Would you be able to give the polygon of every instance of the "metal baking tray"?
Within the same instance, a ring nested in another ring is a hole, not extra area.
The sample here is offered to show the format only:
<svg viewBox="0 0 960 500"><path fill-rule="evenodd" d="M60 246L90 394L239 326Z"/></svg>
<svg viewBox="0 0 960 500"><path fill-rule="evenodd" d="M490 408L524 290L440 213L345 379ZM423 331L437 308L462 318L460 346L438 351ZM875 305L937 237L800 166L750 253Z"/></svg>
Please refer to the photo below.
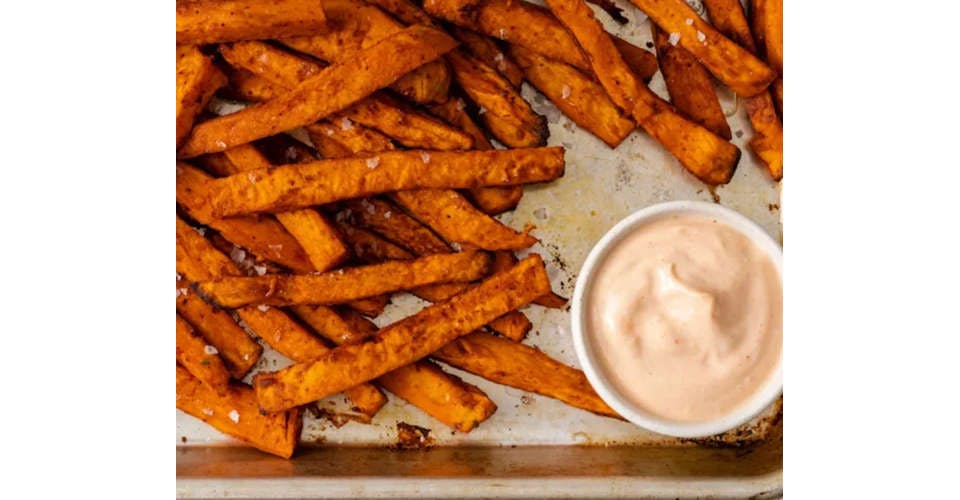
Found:
<svg viewBox="0 0 960 500"><path fill-rule="evenodd" d="M290 462L242 446L182 412L177 411L177 495L186 498L223 497L534 497L538 496L601 497L779 496L782 485L782 404L778 402L753 421L723 436L695 441L667 438L626 423L590 414L545 397L491 383L453 368L449 370L485 391L499 407L496 413L471 433L458 434L394 396L369 425L349 421L349 411L341 395L319 402L322 411L306 415L300 451ZM636 131L614 151L574 124L532 88L525 86L522 95L549 121L550 145L566 146L566 176L553 183L529 187L516 210L499 218L516 229L532 223L541 242L530 250L543 255L555 290L570 297L577 273L593 244L619 219L640 208L666 200L712 200L745 214L781 241L779 189L746 145L753 132L737 97L721 89L720 96L737 144L745 153L731 183L712 190L694 178L648 136ZM530 306L525 310L535 327L525 342L570 365L577 366L569 328L569 311ZM620 1L631 21L625 26L608 23L607 28L641 47L650 40L649 26L642 13ZM397 450L398 421L430 429L425 450ZM397 295L376 322L381 326L416 311L423 303L410 295ZM277 370L290 362L268 349L255 370ZM667 95L659 73L650 84L661 97Z"/></svg>

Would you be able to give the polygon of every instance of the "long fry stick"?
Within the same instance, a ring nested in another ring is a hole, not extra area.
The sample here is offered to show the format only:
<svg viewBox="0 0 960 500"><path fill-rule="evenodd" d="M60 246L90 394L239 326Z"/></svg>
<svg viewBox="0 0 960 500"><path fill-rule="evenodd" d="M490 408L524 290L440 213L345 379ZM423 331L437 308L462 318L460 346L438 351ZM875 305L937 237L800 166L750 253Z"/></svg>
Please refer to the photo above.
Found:
<svg viewBox="0 0 960 500"><path fill-rule="evenodd" d="M205 342L181 316L176 314L176 358L179 363L216 393L222 395L227 393L230 376L216 349Z"/></svg>
<svg viewBox="0 0 960 500"><path fill-rule="evenodd" d="M270 39L283 37L307 35L324 31L326 27L326 17L323 9L316 0L273 0L269 2L254 0L204 0L198 1L178 0L176 12L176 40L178 44L206 44L228 41L258 39Z"/></svg>
<svg viewBox="0 0 960 500"><path fill-rule="evenodd" d="M216 91L227 83L227 79L221 71L217 69L209 58L200 52L197 47L186 45L177 45L176 76L176 141L178 146L190 131L196 118L204 109Z"/></svg>

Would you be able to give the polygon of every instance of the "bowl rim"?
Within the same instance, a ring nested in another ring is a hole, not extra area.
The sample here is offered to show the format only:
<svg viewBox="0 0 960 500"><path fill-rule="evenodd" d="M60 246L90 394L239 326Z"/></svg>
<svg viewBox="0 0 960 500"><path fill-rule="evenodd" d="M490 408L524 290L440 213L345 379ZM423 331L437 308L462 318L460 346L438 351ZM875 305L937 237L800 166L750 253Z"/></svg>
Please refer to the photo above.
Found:
<svg viewBox="0 0 960 500"><path fill-rule="evenodd" d="M699 422L679 422L654 415L632 404L617 391L594 360L595 356L586 334L586 316L583 305L597 268L612 248L636 227L667 215L686 214L712 217L730 226L748 238L771 258L781 282L781 295L783 278L782 269L782 247L761 226L735 210L713 203L698 201L670 201L656 204L637 210L621 220L605 233L589 252L577 278L571 304L571 329L578 361L588 380L603 401L619 414L636 425L661 434L683 438L700 438L722 433L742 425L758 415L782 394L783 349L781 344L780 357L774 370L768 379L752 396L731 412L715 419Z"/></svg>

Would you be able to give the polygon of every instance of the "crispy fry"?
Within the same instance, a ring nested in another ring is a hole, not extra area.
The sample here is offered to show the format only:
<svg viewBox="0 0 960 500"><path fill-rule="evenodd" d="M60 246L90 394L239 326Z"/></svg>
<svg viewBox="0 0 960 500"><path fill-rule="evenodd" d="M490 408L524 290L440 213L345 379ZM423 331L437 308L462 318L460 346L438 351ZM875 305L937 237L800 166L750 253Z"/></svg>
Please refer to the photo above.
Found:
<svg viewBox="0 0 960 500"><path fill-rule="evenodd" d="M281 94L284 90L265 79L246 70L233 67L227 67L226 72L229 82L226 92L226 96L233 99L252 102L263 102L274 98Z"/></svg>
<svg viewBox="0 0 960 500"><path fill-rule="evenodd" d="M202 291L224 307L239 307L251 304L286 305L303 304L336 304L389 292L409 289L428 284L450 282L468 282L484 276L489 270L491 259L489 255L477 252L464 252L452 254L438 254L424 257L411 261L386 262L382 264L348 268L321 274L295 275L269 275L253 277L227 277L214 281L203 282L198 285Z"/></svg>
<svg viewBox="0 0 960 500"><path fill-rule="evenodd" d="M261 170L214 180L205 184L213 214L223 217L267 211L278 212L393 191L422 188L466 188L525 184L553 180L563 175L563 147L525 149L458 152L430 152L425 156L423 151L385 152L369 158L349 158L326 160L306 164L282 166L269 171Z"/></svg>
<svg viewBox="0 0 960 500"><path fill-rule="evenodd" d="M490 380L497 383L557 399L575 407L608 417L621 418L598 397L582 372L556 361L535 348L480 332L476 332L459 338L445 345L433 353L433 357L450 365ZM256 384L261 403L263 406L263 390Z"/></svg>
<svg viewBox="0 0 960 500"><path fill-rule="evenodd" d="M177 202L189 212L190 217L219 231L226 239L267 259L299 272L312 272L313 267L307 254L296 240L272 217L235 217L220 219L213 217L203 197L204 186L213 178L197 168L185 163L177 162Z"/></svg>
<svg viewBox="0 0 960 500"><path fill-rule="evenodd" d="M601 85L574 67L560 61L550 59L519 46L515 45L510 47L510 52L523 69L527 80L576 123L602 140L611 147L615 147L621 142L636 128L636 124L622 113L618 107L614 105Z"/></svg>
<svg viewBox="0 0 960 500"><path fill-rule="evenodd" d="M356 156L383 151L395 150L396 148L389 138L380 132L360 125L354 125L346 129L342 126L324 121L305 127L311 141L323 158L329 159Z"/></svg>
<svg viewBox="0 0 960 500"><path fill-rule="evenodd" d="M253 380L261 409L265 411L279 411L321 398L362 382L368 381L400 367L419 360L449 342L508 312L524 305L535 298L549 292L549 283L541 258L531 255L509 271L495 275L474 288L446 302L426 308L416 314L385 328L373 337L361 343L341 346L313 362L295 365L274 373L261 373Z"/></svg>
<svg viewBox="0 0 960 500"><path fill-rule="evenodd" d="M349 212L344 212L341 217L355 224L373 231L381 235L390 241L404 247L417 255L427 255L439 253L447 253L451 251L450 247L426 227L389 202L373 198L347 202L346 206Z"/></svg>
<svg viewBox="0 0 960 500"><path fill-rule="evenodd" d="M447 241L470 245L487 250L509 250L529 248L538 240L526 233L518 232L476 209L460 194L451 190L429 189L393 192L391 198L415 217L433 229Z"/></svg>
<svg viewBox="0 0 960 500"><path fill-rule="evenodd" d="M237 383L230 386L227 393L222 396L211 390L181 366L176 366L176 404L177 408L225 433L241 440L262 451L286 458L291 457L298 442L302 423L302 409L294 408L288 411L266 415L260 413L254 391L248 386Z"/></svg>
<svg viewBox="0 0 960 500"><path fill-rule="evenodd" d="M235 310L242 320L268 344L283 355L295 361L305 361L328 350L322 342L278 309L255 307L245 307ZM242 275L240 269L231 262L208 241L178 218L177 231L177 272L184 275L190 281L202 281ZM372 417L386 402L386 397L371 385L361 385L344 391L361 413L367 417Z"/></svg>
<svg viewBox="0 0 960 500"><path fill-rule="evenodd" d="M679 44L693 55L716 77L723 83L742 96L747 97L758 94L767 88L776 76L775 72L755 56L722 35L708 23L701 19L699 15L682 0L629 0L648 15L652 21L667 33L679 35Z"/></svg>
<svg viewBox="0 0 960 500"><path fill-rule="evenodd" d="M421 360L380 376L376 381L389 391L421 409L425 412L449 426L462 432L468 432L490 416L496 409L496 405L479 389L445 372L432 362ZM325 306L297 306L292 309L296 315L327 339L339 345L358 342L377 331L376 325L358 315L352 315L351 320L346 319L333 309ZM361 330L356 329L355 325L360 325Z"/></svg>
<svg viewBox="0 0 960 500"><path fill-rule="evenodd" d="M216 91L227 83L226 77L196 46L177 45L176 82L177 93L176 100L176 141L178 146L190 131L197 116L204 110Z"/></svg>
<svg viewBox="0 0 960 500"><path fill-rule="evenodd" d="M750 142L750 146L756 154L767 166L774 180L782 179L783 166L782 127L769 92L767 91L746 99L745 106L756 135ZM742 4L737 0L706 0L704 4L715 27L726 36L749 51L756 53L756 48Z"/></svg>
<svg viewBox="0 0 960 500"><path fill-rule="evenodd" d="M186 282L177 282L181 292L177 296L176 311L194 327L206 341L217 349L231 376L236 379L242 379L258 361L262 352L262 347L243 330L228 313L209 304L191 289ZM178 273L179 271L179 258L182 253L178 244Z"/></svg>
<svg viewBox="0 0 960 500"><path fill-rule="evenodd" d="M198 1L178 0L176 12L176 43L203 44L241 40L268 39L295 36L302 36L326 31L326 17L323 9L316 0L273 0L269 2L254 0L204 0Z"/></svg>
<svg viewBox="0 0 960 500"><path fill-rule="evenodd" d="M442 104L433 105L429 107L430 112L463 131L471 136L474 142L473 149L480 150L494 149L478 125L474 122L465 109L466 104L459 98L453 98ZM471 189L467 191L472 201L483 211L488 214L495 215L515 208L523 195L523 188L519 186L493 187Z"/></svg>
<svg viewBox="0 0 960 500"><path fill-rule="evenodd" d="M646 83L648 83L660 68L658 62L657 57L652 53L640 47L638 47L616 36L610 35L613 41L615 46L621 55L624 61L636 75Z"/></svg>
<svg viewBox="0 0 960 500"><path fill-rule="evenodd" d="M704 182L710 184L723 184L731 179L740 157L739 149L696 124L681 117L637 79L616 50L611 39L594 17L593 13L583 0L548 0L549 7L574 35L588 54L595 74L615 104L632 115L642 128L669 151L692 173Z"/></svg>
<svg viewBox="0 0 960 500"><path fill-rule="evenodd" d="M493 40L486 36L471 30L454 26L450 30L453 34L473 56L495 70L515 87L519 89L524 77L523 72L511 58L501 50Z"/></svg>
<svg viewBox="0 0 960 500"><path fill-rule="evenodd" d="M287 38L280 41L291 48L329 62L337 62L351 58L356 52L372 45L384 38L403 30L403 25L394 20L374 6L354 0L323 0L324 8L328 17L329 30L325 33L307 37ZM446 100L450 82L450 73L443 61L433 61L413 70L408 74L400 77L390 88L417 103L442 102Z"/></svg>
<svg viewBox="0 0 960 500"><path fill-rule="evenodd" d="M651 23L651 29L660 67L673 105L686 117L726 140L730 140L732 135L717 96L711 76L685 48L670 43L667 34Z"/></svg>
<svg viewBox="0 0 960 500"><path fill-rule="evenodd" d="M492 267L494 273L505 271L513 267L518 261L517 257L512 252L506 251L494 252L494 261ZM533 303L550 308L561 308L565 307L568 301L561 296L551 291L550 293L538 298L533 301Z"/></svg>
<svg viewBox="0 0 960 500"><path fill-rule="evenodd" d="M354 53L352 57L332 65L313 78L308 79L290 91L264 103L254 105L232 114L215 118L193 128L191 135L186 139L179 153L182 158L223 150L258 139L307 125L346 108L394 81L404 74L442 55L456 47L456 41L437 30L416 25L384 38L372 46Z"/></svg>
<svg viewBox="0 0 960 500"><path fill-rule="evenodd" d="M777 73L778 77L771 86L771 92L777 104L777 108L782 118L783 110L783 88L782 84L783 66L783 9L782 0L751 0L753 35L756 45L756 54L762 59L766 60Z"/></svg>
<svg viewBox="0 0 960 500"><path fill-rule="evenodd" d="M193 375L219 395L227 394L230 376L221 358L217 355L217 351L213 346L209 346L179 314L176 314L176 360Z"/></svg>
<svg viewBox="0 0 960 500"><path fill-rule="evenodd" d="M545 117L536 113L507 80L479 59L464 52L458 50L448 53L447 59L453 70L454 78L464 91L481 109L481 118L495 138L507 146L515 148L544 146L549 135Z"/></svg>

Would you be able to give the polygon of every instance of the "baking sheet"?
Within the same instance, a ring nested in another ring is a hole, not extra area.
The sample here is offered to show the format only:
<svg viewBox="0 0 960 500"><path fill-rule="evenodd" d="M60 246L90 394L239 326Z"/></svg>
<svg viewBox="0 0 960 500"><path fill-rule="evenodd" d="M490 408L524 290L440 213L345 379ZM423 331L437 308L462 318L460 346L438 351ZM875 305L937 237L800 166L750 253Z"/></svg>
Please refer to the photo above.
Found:
<svg viewBox="0 0 960 500"><path fill-rule="evenodd" d="M548 117L550 132L549 144L566 147L566 174L556 182L526 188L526 193L515 211L499 216L503 222L518 229L532 223L541 242L530 250L544 256L554 289L566 297L571 296L577 273L593 244L620 219L638 209L667 200L693 200L714 201L732 208L758 223L779 242L781 235L778 186L746 146L753 133L743 108L732 93L721 91L721 103L728 114L734 142L744 153L733 180L727 185L711 190L688 173L650 137L636 131L614 150L578 127L528 84L524 86L523 95L536 111ZM302 439L305 445L388 446L397 443L397 422L404 422L430 429L429 443L436 446L455 445L507 446L592 444L601 445L659 445L684 443L614 420L593 415L548 398L495 384L456 369L448 370L482 389L498 404L498 411L471 433L459 434L394 396L369 425L350 421L338 429L330 419L306 416ZM525 342L570 365L577 366L569 326L569 312L530 306L525 311L535 326ZM197 420L177 410L177 445L182 446L238 444ZM643 48L650 38L648 20L618 26L601 13L597 17L605 21L607 29ZM407 294L395 295L390 306L376 321L381 326L408 315L423 306L423 302ZM733 440L746 442L763 436L780 409L776 405L738 431ZM255 371L280 369L291 362L267 348ZM319 406L335 414L348 413L348 407L342 394L319 402ZM624 2L619 3L630 20L646 19L641 12ZM661 76L657 73L650 87L663 98L667 96Z"/></svg>

